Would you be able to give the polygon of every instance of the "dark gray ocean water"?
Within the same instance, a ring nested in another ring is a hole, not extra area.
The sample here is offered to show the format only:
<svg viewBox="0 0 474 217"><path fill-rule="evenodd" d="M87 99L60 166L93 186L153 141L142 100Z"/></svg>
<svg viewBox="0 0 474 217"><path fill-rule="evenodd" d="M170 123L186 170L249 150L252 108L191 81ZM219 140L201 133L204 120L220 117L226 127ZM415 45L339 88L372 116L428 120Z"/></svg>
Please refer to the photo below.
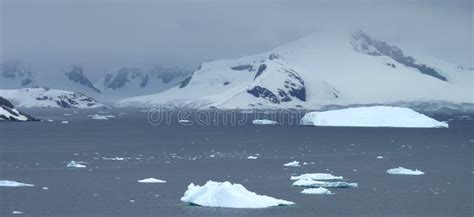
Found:
<svg viewBox="0 0 474 217"><path fill-rule="evenodd" d="M220 216L291 216L360 217L375 216L438 217L473 216L474 174L473 164L474 122L470 117L452 115L435 117L441 120L450 120L450 129L351 128L331 128L290 125L259 126L249 123L241 125L220 124L183 126L175 121L170 124L151 125L147 119L147 113L131 110L114 110L109 113L118 117L106 121L94 120L87 116L98 111L79 111L75 113L65 110L31 110L32 114L45 120L52 118L53 122L0 123L0 180L12 180L36 185L32 187L10 188L0 187L0 216L65 217L96 217L201 216L205 217ZM257 193L296 202L294 206L259 209L231 209L190 206L179 201L190 182L201 185L209 180L236 182ZM325 172L343 176L346 180L359 183L359 187L348 189L331 189L335 195L307 195L299 193L303 188L292 187L291 174ZM385 170L400 166L424 171L426 175L416 176L388 175ZM137 180L151 177L167 180L166 184L140 184ZM66 163L72 160L84 162L86 169L76 169L66 168ZM281 165L294 160L309 163L296 168L288 168ZM248 156L259 156L256 160L247 159ZM13 215L12 211L22 211L21 215ZM69 124L61 124L61 120L69 120Z"/></svg>

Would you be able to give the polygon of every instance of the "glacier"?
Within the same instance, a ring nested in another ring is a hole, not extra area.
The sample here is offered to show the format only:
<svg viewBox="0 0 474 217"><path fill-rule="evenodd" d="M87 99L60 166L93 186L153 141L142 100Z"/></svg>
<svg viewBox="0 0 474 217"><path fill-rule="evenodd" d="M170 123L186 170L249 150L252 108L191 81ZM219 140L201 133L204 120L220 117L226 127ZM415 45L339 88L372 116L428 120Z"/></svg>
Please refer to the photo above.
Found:
<svg viewBox="0 0 474 217"><path fill-rule="evenodd" d="M448 123L441 122L408 108L384 106L374 106L372 107L359 107L336 110L320 112L312 112L306 113L299 123L302 125L325 126L339 126L362 127L400 127L423 128L444 128L448 127Z"/></svg>
<svg viewBox="0 0 474 217"><path fill-rule="evenodd" d="M148 107L152 106L177 107L235 109L281 109L296 108L317 109L327 105L381 104L430 102L463 103L472 104L471 83L474 74L473 70L439 60L423 54L409 55L406 51L413 51L410 47L399 47L372 37L365 33L359 32L336 32L332 34L314 34L278 47L267 52L234 59L227 59L205 62L185 80L174 87L163 92L129 98L116 102L119 107Z"/></svg>

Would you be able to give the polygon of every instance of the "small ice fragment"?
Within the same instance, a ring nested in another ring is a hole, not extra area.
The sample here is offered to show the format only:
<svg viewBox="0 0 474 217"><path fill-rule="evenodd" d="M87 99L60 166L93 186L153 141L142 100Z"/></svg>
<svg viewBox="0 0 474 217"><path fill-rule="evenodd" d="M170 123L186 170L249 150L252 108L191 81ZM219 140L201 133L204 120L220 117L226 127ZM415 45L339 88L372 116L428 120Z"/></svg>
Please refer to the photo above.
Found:
<svg viewBox="0 0 474 217"><path fill-rule="evenodd" d="M401 167L399 167L397 168L388 169L386 172L389 174L396 175L423 175L424 173L423 171L417 170L413 170Z"/></svg>
<svg viewBox="0 0 474 217"><path fill-rule="evenodd" d="M68 124L70 122L66 120L61 122L63 124Z"/></svg>
<svg viewBox="0 0 474 217"><path fill-rule="evenodd" d="M239 208L262 208L285 205L293 205L293 202L279 199L263 195L259 195L246 189L245 187L240 184L233 184L229 182L219 182L209 181L203 186L195 185L191 183L181 199L180 201L195 205L210 207Z"/></svg>
<svg viewBox="0 0 474 217"><path fill-rule="evenodd" d="M23 214L23 212L19 211L13 211L12 214Z"/></svg>
<svg viewBox="0 0 474 217"><path fill-rule="evenodd" d="M92 116L92 119L97 120L107 120L109 119L105 116L96 114Z"/></svg>
<svg viewBox="0 0 474 217"><path fill-rule="evenodd" d="M248 156L247 159L257 159L259 157L255 156Z"/></svg>
<svg viewBox="0 0 474 217"><path fill-rule="evenodd" d="M385 157L381 156L377 156L377 159L383 159Z"/></svg>
<svg viewBox="0 0 474 217"><path fill-rule="evenodd" d="M71 168L86 168L86 166L82 164L77 163L74 161L70 161L66 166L66 167Z"/></svg>
<svg viewBox="0 0 474 217"><path fill-rule="evenodd" d="M42 190L48 190L50 188L46 187L42 187Z"/></svg>
<svg viewBox="0 0 474 217"><path fill-rule="evenodd" d="M132 200L129 201L132 203L134 203L136 201L132 199Z"/></svg>
<svg viewBox="0 0 474 217"><path fill-rule="evenodd" d="M296 181L291 185L295 186L304 187L311 187L315 188L319 187L328 188L345 188L358 187L358 184L356 183L351 183L339 181L332 182L328 181L319 181L308 179L301 179Z"/></svg>
<svg viewBox="0 0 474 217"><path fill-rule="evenodd" d="M320 187L316 188L311 188L302 190L301 193L306 194L324 194L328 195L333 194L331 191L326 188Z"/></svg>
<svg viewBox="0 0 474 217"><path fill-rule="evenodd" d="M278 122L270 120L262 119L260 120L258 119L254 120L251 122L256 125L274 125L278 124Z"/></svg>
<svg viewBox="0 0 474 217"><path fill-rule="evenodd" d="M0 187L31 187L35 186L31 184L22 183L14 181L4 180L0 180Z"/></svg>
<svg viewBox="0 0 474 217"><path fill-rule="evenodd" d="M166 183L166 181L154 178L144 178L146 179L138 180L139 183Z"/></svg>
<svg viewBox="0 0 474 217"><path fill-rule="evenodd" d="M293 162L289 162L285 164L283 164L283 166L288 167L300 167L300 162L298 161L291 161Z"/></svg>
<svg viewBox="0 0 474 217"><path fill-rule="evenodd" d="M331 174L325 173L309 173L307 174L303 174L299 176L291 176L291 180L309 179L310 180L341 180L344 178L341 176L335 176Z"/></svg>
<svg viewBox="0 0 474 217"><path fill-rule="evenodd" d="M191 123L191 121L190 120L182 119L177 122L182 123Z"/></svg>

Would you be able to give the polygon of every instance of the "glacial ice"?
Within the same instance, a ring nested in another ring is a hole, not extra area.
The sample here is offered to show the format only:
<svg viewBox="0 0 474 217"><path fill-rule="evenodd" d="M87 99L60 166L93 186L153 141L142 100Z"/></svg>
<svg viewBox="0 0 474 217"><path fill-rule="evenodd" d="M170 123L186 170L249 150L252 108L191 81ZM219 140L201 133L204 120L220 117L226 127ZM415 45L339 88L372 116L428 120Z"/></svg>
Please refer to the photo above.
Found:
<svg viewBox="0 0 474 217"><path fill-rule="evenodd" d="M423 171L417 170L413 170L402 167L399 167L397 168L388 169L386 172L389 174L396 175L423 175L424 173Z"/></svg>
<svg viewBox="0 0 474 217"><path fill-rule="evenodd" d="M195 185L191 183L181 199L182 202L184 202L195 205L211 207L238 208L265 208L274 206L293 205L293 202L274 198L263 195L259 195L246 189L245 187L240 184L233 184L229 182L219 182L209 181L203 186Z"/></svg>

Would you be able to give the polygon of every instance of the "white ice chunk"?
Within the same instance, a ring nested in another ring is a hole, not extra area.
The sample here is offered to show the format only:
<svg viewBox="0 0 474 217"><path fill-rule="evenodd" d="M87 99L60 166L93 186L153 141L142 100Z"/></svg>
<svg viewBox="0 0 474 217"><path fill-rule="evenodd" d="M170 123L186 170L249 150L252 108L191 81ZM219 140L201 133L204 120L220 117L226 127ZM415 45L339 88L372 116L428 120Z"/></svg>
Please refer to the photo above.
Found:
<svg viewBox="0 0 474 217"><path fill-rule="evenodd" d="M146 179L138 180L139 183L166 183L166 181L154 178L144 178Z"/></svg>
<svg viewBox="0 0 474 217"><path fill-rule="evenodd" d="M66 120L61 122L63 124L68 124L70 122Z"/></svg>
<svg viewBox="0 0 474 217"><path fill-rule="evenodd" d="M177 122L182 123L191 123L191 121L190 120L182 119Z"/></svg>
<svg viewBox="0 0 474 217"><path fill-rule="evenodd" d="M385 157L381 156L377 156L377 159L383 159Z"/></svg>
<svg viewBox="0 0 474 217"><path fill-rule="evenodd" d="M326 188L320 187L316 188L310 188L302 190L301 193L306 194L324 194L328 195L333 194L331 191Z"/></svg>
<svg viewBox="0 0 474 217"><path fill-rule="evenodd" d="M108 117L106 116L96 114L92 116L92 119L97 120L108 120Z"/></svg>
<svg viewBox="0 0 474 217"><path fill-rule="evenodd" d="M397 168L388 169L386 172L389 174L398 175L422 175L425 173L419 170L413 170L401 167L399 167Z"/></svg>
<svg viewBox="0 0 474 217"><path fill-rule="evenodd" d="M255 156L248 156L247 159L257 159L259 157Z"/></svg>
<svg viewBox="0 0 474 217"><path fill-rule="evenodd" d="M195 205L211 207L238 208L263 208L275 206L290 205L294 204L293 202L274 198L263 195L259 195L246 189L245 187L240 184L233 184L229 182L219 182L209 181L203 186L195 185L191 183L181 199L181 201Z"/></svg>
<svg viewBox="0 0 474 217"><path fill-rule="evenodd" d="M4 180L0 180L0 187L31 187L35 186L31 184L22 183L14 181Z"/></svg>
<svg viewBox="0 0 474 217"><path fill-rule="evenodd" d="M86 168L86 166L82 164L77 163L74 161L70 161L66 166L66 167L71 168Z"/></svg>
<svg viewBox="0 0 474 217"><path fill-rule="evenodd" d="M331 174L325 173L309 173L307 174L303 174L299 176L291 176L290 180L298 180L302 179L315 180L340 180L344 178L341 176L335 176Z"/></svg>
<svg viewBox="0 0 474 217"><path fill-rule="evenodd" d="M253 120L252 123L256 125L274 125L279 124L275 121L263 119L259 120L258 118L257 120Z"/></svg>
<svg viewBox="0 0 474 217"><path fill-rule="evenodd" d="M301 119L300 124L304 125L327 126L340 126L363 127L399 127L422 128L447 128L448 124L431 118L425 115L408 108L384 106L374 106L370 107L361 107L319 112L309 112Z"/></svg>
<svg viewBox="0 0 474 217"><path fill-rule="evenodd" d="M339 181L329 182L331 181L320 181L308 179L301 179L296 181L291 185L295 186L304 187L311 187L315 188L319 187L328 188L345 188L358 187L358 184L356 183L351 183Z"/></svg>
<svg viewBox="0 0 474 217"><path fill-rule="evenodd" d="M285 164L283 164L283 166L288 167L300 167L300 162L298 161L291 161L293 162L289 162Z"/></svg>
<svg viewBox="0 0 474 217"><path fill-rule="evenodd" d="M19 211L13 211L12 214L23 214L23 212Z"/></svg>

